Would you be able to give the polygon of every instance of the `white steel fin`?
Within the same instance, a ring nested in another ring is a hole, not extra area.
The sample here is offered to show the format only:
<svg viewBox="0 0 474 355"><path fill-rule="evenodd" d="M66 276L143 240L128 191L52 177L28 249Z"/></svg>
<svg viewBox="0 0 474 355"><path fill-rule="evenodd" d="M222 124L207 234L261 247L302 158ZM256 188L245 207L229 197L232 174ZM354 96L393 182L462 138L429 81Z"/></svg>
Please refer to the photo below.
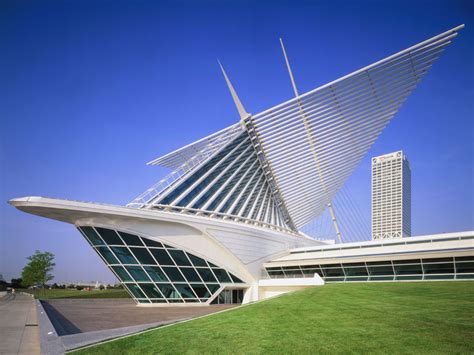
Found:
<svg viewBox="0 0 474 355"><path fill-rule="evenodd" d="M250 116L250 114L246 112L246 111L241 102L235 90L234 89L232 84L219 60L218 61L219 65L223 74L234 102L239 113L241 120L243 120L249 116Z"/></svg>

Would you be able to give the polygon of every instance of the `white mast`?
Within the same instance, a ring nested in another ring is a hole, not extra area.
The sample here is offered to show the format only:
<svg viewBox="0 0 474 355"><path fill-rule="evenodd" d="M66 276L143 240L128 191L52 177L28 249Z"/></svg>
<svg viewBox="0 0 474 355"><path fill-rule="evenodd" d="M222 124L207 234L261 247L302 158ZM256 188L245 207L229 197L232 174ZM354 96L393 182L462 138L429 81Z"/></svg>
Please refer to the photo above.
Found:
<svg viewBox="0 0 474 355"><path fill-rule="evenodd" d="M314 146L315 142L313 141L309 126L307 125L304 111L299 99L299 95L289 61L286 52L283 42L282 38L280 38L280 42L285 60L290 78L295 95L297 99L300 112L303 119L304 125L307 132L309 142L311 143L311 147L313 151L313 156L316 163L318 167L318 171L319 179L323 189L327 196L327 191L326 186L324 182L323 177L320 171L318 157ZM335 213L332 203L328 199L327 205L336 233L338 239L340 243L342 243L342 239Z"/></svg>
<svg viewBox="0 0 474 355"><path fill-rule="evenodd" d="M228 77L222 65L218 59L218 61L219 65L221 69L227 84L231 94L234 102L239 113L241 120L242 121L250 115L251 114L247 113L241 102Z"/></svg>

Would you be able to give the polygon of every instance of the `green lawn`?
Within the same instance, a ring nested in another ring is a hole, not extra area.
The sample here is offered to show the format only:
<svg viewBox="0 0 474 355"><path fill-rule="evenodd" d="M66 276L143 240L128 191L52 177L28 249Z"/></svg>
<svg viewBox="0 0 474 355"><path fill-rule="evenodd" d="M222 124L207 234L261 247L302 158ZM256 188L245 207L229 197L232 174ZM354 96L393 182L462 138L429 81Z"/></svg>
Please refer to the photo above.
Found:
<svg viewBox="0 0 474 355"><path fill-rule="evenodd" d="M71 298L130 298L129 294L123 289L93 290L95 291L81 291L74 289L53 289L49 290L35 290L37 291L30 290L17 290L20 291L30 293L36 296L34 298L43 299Z"/></svg>
<svg viewBox="0 0 474 355"><path fill-rule="evenodd" d="M414 283L385 283L331 284L321 287L315 287L219 314L159 329L81 350L79 354L116 354L171 353L175 354L224 353L308 354L313 353L398 353L423 354L474 353L474 282L418 282Z"/></svg>

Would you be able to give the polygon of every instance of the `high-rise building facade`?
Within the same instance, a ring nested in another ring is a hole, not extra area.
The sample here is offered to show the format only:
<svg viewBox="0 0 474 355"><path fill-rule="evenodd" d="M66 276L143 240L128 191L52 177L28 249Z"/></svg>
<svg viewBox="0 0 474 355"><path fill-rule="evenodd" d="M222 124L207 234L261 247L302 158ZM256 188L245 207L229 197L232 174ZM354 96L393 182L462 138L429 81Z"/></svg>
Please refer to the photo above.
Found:
<svg viewBox="0 0 474 355"><path fill-rule="evenodd" d="M411 172L410 165L402 150L392 153L372 158L372 239L400 238L410 236L411 234Z"/></svg>

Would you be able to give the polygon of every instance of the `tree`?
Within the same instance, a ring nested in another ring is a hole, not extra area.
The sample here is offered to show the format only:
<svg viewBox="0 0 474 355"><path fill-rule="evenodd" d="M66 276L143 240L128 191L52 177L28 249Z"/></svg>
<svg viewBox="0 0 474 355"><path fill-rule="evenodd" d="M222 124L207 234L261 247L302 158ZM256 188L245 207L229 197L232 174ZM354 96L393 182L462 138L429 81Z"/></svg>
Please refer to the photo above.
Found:
<svg viewBox="0 0 474 355"><path fill-rule="evenodd" d="M47 282L51 281L54 277L51 273L55 265L54 260L54 254L47 252L41 252L36 250L35 254L27 258L29 261L27 265L23 268L22 275L23 285L27 287L35 285L41 285L43 290Z"/></svg>

